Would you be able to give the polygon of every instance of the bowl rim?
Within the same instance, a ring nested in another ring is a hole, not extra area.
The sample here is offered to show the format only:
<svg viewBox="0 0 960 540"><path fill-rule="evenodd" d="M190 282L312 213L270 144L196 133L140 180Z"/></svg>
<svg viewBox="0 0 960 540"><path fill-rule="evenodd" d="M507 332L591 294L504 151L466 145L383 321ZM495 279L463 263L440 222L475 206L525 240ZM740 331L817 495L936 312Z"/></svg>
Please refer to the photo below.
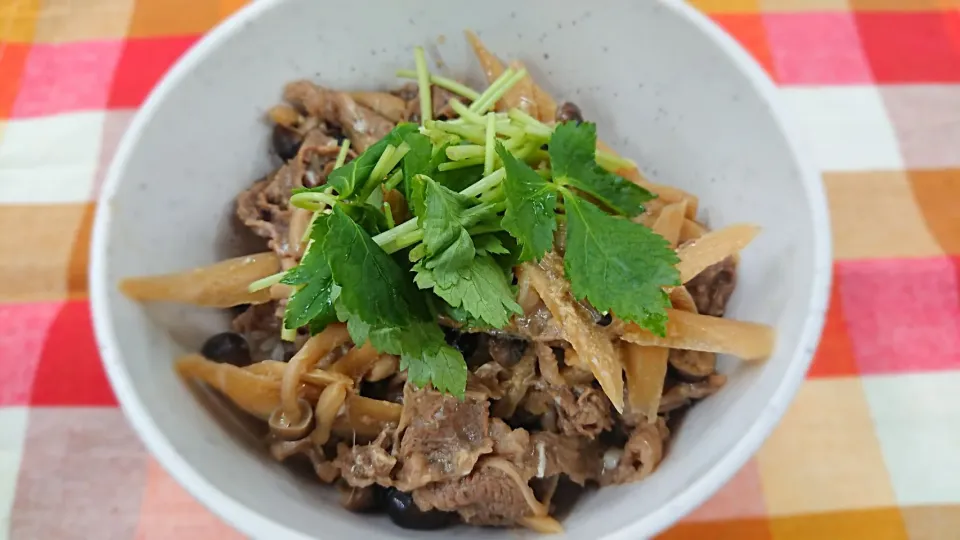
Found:
<svg viewBox="0 0 960 540"><path fill-rule="evenodd" d="M653 512L606 536L603 540L625 540L656 535L704 502L734 475L758 449L777 424L803 382L819 342L825 318L832 280L832 241L828 209L819 169L814 163L803 136L780 98L779 91L764 69L730 36L706 16L683 0L656 0L694 25L735 63L769 107L773 118L798 164L801 180L811 207L814 244L812 294L808 304L798 346L792 353L789 366L770 400L756 421L736 444L701 476ZM123 136L111 163L97 203L90 252L89 290L94 331L106 373L124 414L149 451L169 474L189 493L211 511L232 526L253 537L303 539L310 538L243 505L213 485L177 452L146 411L144 403L134 390L118 347L108 300L112 285L106 278L109 255L106 249L112 222L111 202L122 180L122 173L143 129L151 120L168 91L186 77L194 66L227 37L242 30L247 23L280 5L285 0L260 0L243 7L206 34L177 61L150 93Z"/></svg>

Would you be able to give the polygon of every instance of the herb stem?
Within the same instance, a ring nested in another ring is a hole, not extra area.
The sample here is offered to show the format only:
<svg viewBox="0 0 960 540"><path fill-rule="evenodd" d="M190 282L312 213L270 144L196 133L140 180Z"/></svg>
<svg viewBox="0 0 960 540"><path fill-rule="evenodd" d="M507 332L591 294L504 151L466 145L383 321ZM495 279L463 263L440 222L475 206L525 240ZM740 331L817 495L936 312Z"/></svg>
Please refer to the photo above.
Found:
<svg viewBox="0 0 960 540"><path fill-rule="evenodd" d="M438 166L438 171L446 171L459 169L479 165L483 165L485 161L483 157L472 157L454 161L450 161L442 163Z"/></svg>
<svg viewBox="0 0 960 540"><path fill-rule="evenodd" d="M334 165L334 169L340 168L345 164L349 149L351 144L349 138L344 138Z"/></svg>
<svg viewBox="0 0 960 540"><path fill-rule="evenodd" d="M596 163L609 172L615 172L619 170L636 168L637 167L636 163L629 159L618 156L608 152L598 150L596 153Z"/></svg>
<svg viewBox="0 0 960 540"><path fill-rule="evenodd" d="M498 101L514 86L522 80L527 74L527 70L522 68L513 73L506 79L494 91L489 93L485 92L481 99L471 105L471 109L479 114L483 114L495 106ZM497 83L509 72L513 70L509 69L494 82Z"/></svg>
<svg viewBox="0 0 960 540"><path fill-rule="evenodd" d="M484 131L477 126L461 124L455 124L448 122L440 121L436 121L427 127L428 129L435 128L447 133L457 135L471 142L481 145L485 143Z"/></svg>
<svg viewBox="0 0 960 540"><path fill-rule="evenodd" d="M474 101L480 98L481 94L475 90L464 85L455 80L442 76L430 74L430 82L439 87L444 88L454 93ZM417 79L419 74L414 70L399 70L395 73L399 77L409 79Z"/></svg>
<svg viewBox="0 0 960 540"><path fill-rule="evenodd" d="M505 168L501 168L486 176L474 184L461 191L460 194L469 197L474 197L500 184L507 174Z"/></svg>
<svg viewBox="0 0 960 540"><path fill-rule="evenodd" d="M503 190L502 186L497 186L497 187L480 195L479 199L483 202L490 202L501 199L503 196Z"/></svg>
<svg viewBox="0 0 960 540"><path fill-rule="evenodd" d="M491 174L494 169L495 143L496 139L496 119L494 113L488 113L487 117L486 128L485 154L484 169L484 175L486 176Z"/></svg>
<svg viewBox="0 0 960 540"><path fill-rule="evenodd" d="M282 271L275 274L256 280L248 285L248 292L254 293L273 286L279 283L285 275L286 271Z"/></svg>
<svg viewBox="0 0 960 540"><path fill-rule="evenodd" d="M513 68L507 68L497 79L493 81L477 100L474 100L470 107L470 109L478 114L483 114L484 110L481 113L481 107L490 100L490 97L496 95L499 91L516 72Z"/></svg>
<svg viewBox="0 0 960 540"><path fill-rule="evenodd" d="M411 219L389 230L379 234L373 237L373 241L379 245L383 246L393 241L398 237L404 234L408 233L417 229L418 223L416 219Z"/></svg>
<svg viewBox="0 0 960 540"><path fill-rule="evenodd" d="M386 168L390 162L392 157L396 150L396 147L392 145L387 145L371 172L369 177L366 181L367 183L378 182L391 170Z"/></svg>
<svg viewBox="0 0 960 540"><path fill-rule="evenodd" d="M386 190L390 190L396 188L403 179L403 170L398 170L385 182L384 186Z"/></svg>
<svg viewBox="0 0 960 540"><path fill-rule="evenodd" d="M336 204L337 199L327 193L315 192L303 192L292 195L290 199L290 205L312 211L321 211L327 206L332 206Z"/></svg>
<svg viewBox="0 0 960 540"><path fill-rule="evenodd" d="M387 223L388 229L393 229L396 225L392 212L392 208L389 202L385 201L383 203L383 213L386 219Z"/></svg>
<svg viewBox="0 0 960 540"><path fill-rule="evenodd" d="M414 50L414 57L416 69L419 92L421 115L421 124L426 122L432 120L432 113L430 75L423 47L417 46Z"/></svg>

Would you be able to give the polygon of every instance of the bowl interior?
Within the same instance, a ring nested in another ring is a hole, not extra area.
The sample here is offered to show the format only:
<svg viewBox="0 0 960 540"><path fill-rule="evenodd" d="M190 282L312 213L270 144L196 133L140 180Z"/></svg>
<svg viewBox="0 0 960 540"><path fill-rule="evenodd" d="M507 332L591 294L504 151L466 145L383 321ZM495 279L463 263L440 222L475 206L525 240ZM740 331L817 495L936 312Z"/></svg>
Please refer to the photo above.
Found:
<svg viewBox="0 0 960 540"><path fill-rule="evenodd" d="M335 491L295 476L273 461L254 442L247 428L216 400L189 390L170 369L174 357L197 348L206 336L227 326L225 314L196 308L139 305L122 298L115 286L121 277L171 271L209 263L247 250L232 213L234 196L273 167L263 112L278 101L283 83L306 77L338 89L384 88L396 85L395 69L412 67L412 46L425 45L446 74L478 83L479 69L460 33L468 23L500 57L519 57L557 100L575 100L609 144L636 160L651 179L690 190L701 197L701 216L713 228L744 221L763 225L763 233L743 254L738 287L729 307L729 317L772 324L780 334L775 355L765 363L747 364L723 358L720 369L731 376L726 389L692 408L657 473L641 483L599 490L580 502L565 523L570 538L634 538L653 534L706 498L748 458L779 417L803 375L818 337L829 272L825 209L817 178L798 160L770 101L772 88L745 54L679 2L488 1L465 17L461 4L420 1L260 1L205 39L177 67L144 107L122 144L100 206L94 244L93 299L96 325L109 375L132 422L161 463L199 499L247 533L257 537L382 538L427 536L393 527L387 520L351 514L337 506ZM466 538L503 537L501 530L463 528L436 534Z"/></svg>

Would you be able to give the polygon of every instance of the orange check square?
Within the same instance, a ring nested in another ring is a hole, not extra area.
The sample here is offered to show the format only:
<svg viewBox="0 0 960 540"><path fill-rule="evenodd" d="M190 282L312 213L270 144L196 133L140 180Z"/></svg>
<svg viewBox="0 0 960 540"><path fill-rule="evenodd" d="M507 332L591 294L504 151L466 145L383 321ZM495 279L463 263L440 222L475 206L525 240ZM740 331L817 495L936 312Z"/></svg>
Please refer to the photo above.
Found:
<svg viewBox="0 0 960 540"><path fill-rule="evenodd" d="M926 221L926 225L933 234L943 251L950 255L960 255L960 212L957 208L957 203L960 199L960 169L910 171L908 174L913 193Z"/></svg>
<svg viewBox="0 0 960 540"><path fill-rule="evenodd" d="M40 0L11 0L0 2L0 45L4 42L30 42L34 39L35 31L40 11Z"/></svg>
<svg viewBox="0 0 960 540"><path fill-rule="evenodd" d="M689 3L698 9L708 14L719 13L756 13L760 11L760 6L761 0L689 0Z"/></svg>
<svg viewBox="0 0 960 540"><path fill-rule="evenodd" d="M766 30L760 15L756 13L752 14L727 14L715 15L710 17L740 43L772 77L774 76L773 61Z"/></svg>
<svg viewBox="0 0 960 540"><path fill-rule="evenodd" d="M35 41L45 43L58 43L93 40L117 40L125 37L136 0L85 0L79 4L74 0L43 0L43 10L37 24Z"/></svg>
<svg viewBox="0 0 960 540"><path fill-rule="evenodd" d="M129 38L189 36L205 33L214 27L221 19L219 3L210 1L197 2L190 0L137 0L130 23L128 34Z"/></svg>

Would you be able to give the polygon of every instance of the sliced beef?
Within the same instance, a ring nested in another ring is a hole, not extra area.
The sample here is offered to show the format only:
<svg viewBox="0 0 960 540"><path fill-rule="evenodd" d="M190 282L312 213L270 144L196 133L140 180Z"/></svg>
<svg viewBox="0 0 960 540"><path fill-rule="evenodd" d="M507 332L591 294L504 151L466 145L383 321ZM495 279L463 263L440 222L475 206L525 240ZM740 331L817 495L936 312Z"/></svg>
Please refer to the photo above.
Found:
<svg viewBox="0 0 960 540"><path fill-rule="evenodd" d="M555 119L557 123L572 122L579 124L585 120L579 107L575 103L569 102L565 102L558 107L556 112Z"/></svg>
<svg viewBox="0 0 960 540"><path fill-rule="evenodd" d="M602 471L602 449L599 443L582 437L574 437L546 432L538 432L531 436L532 449L537 465L536 478L545 478L564 474L579 485L583 485L589 480L598 480Z"/></svg>
<svg viewBox="0 0 960 540"><path fill-rule="evenodd" d="M408 421L400 441L398 455L401 466L396 476L396 486L403 491L409 491L429 483L462 477L472 470L480 455L490 453L493 448L493 441L487 436L489 415L487 400L468 394L462 402L454 397L431 390L407 391L405 398L403 418Z"/></svg>
<svg viewBox="0 0 960 540"><path fill-rule="evenodd" d="M530 433L524 429L513 429L503 421L494 417L490 422L488 433L494 444L492 453L514 463L520 469L526 472L525 476L531 476L535 473L531 470L534 466Z"/></svg>
<svg viewBox="0 0 960 540"><path fill-rule="evenodd" d="M668 361L670 366L679 377L686 381L696 382L705 378L714 373L716 368L716 354L711 352L695 351L690 350L672 349L669 353Z"/></svg>
<svg viewBox="0 0 960 540"><path fill-rule="evenodd" d="M337 445L337 457L333 463L340 471L341 476L349 485L359 488L363 488L376 484L387 487L393 484L390 476L397 462L396 458L386 451L384 447L386 442L392 439L392 432L385 429L375 441L365 445L350 445L343 443Z"/></svg>
<svg viewBox="0 0 960 540"><path fill-rule="evenodd" d="M419 88L417 83L413 82L408 82L401 87L390 92L391 94L396 96L407 102L418 100L419 94Z"/></svg>
<svg viewBox="0 0 960 540"><path fill-rule="evenodd" d="M586 309L576 301L564 274L563 261L556 253L548 252L538 265L531 262L524 263L523 271L526 276L529 272L530 283L536 291L560 326L563 336L577 354L582 364L592 372L618 411L623 409L623 375L618 351L614 347L611 337L607 332L608 327L599 327Z"/></svg>
<svg viewBox="0 0 960 540"><path fill-rule="evenodd" d="M295 441L288 441L276 440L270 443L270 454L278 461L285 461L298 456L307 460L317 477L324 483L333 483L339 475L339 469L326 459L323 449L314 445L312 440L309 436Z"/></svg>
<svg viewBox="0 0 960 540"><path fill-rule="evenodd" d="M404 120L406 115L406 102L401 98L389 93L381 92L351 92L349 95L359 104L372 110L381 116L393 122L400 122Z"/></svg>
<svg viewBox="0 0 960 540"><path fill-rule="evenodd" d="M535 368L536 360L534 354L526 354L512 368L505 368L508 374L505 379L502 374L500 387L503 393L503 397L492 405L491 410L493 416L504 419L512 417L516 411L518 405L523 399L529 389L536 379Z"/></svg>
<svg viewBox="0 0 960 540"><path fill-rule="evenodd" d="M414 502L425 512L434 509L458 513L464 522L475 525L488 526L508 526L516 524L518 519L532 512L517 482L501 470L481 463L472 473L461 478L435 483L413 491Z"/></svg>
<svg viewBox="0 0 960 540"><path fill-rule="evenodd" d="M736 285L736 271L737 263L734 257L727 258L707 268L686 284L687 288L694 300L700 314L720 317L724 315L727 303Z"/></svg>
<svg viewBox="0 0 960 540"><path fill-rule="evenodd" d="M535 308L529 312L514 317L506 331L519 337L540 342L557 342L563 339L561 327L543 302L539 302Z"/></svg>
<svg viewBox="0 0 960 540"><path fill-rule="evenodd" d="M361 153L384 137L395 127L394 123L373 111L359 104L351 98L349 94L337 92L332 97L335 104L337 122L343 128L350 138L352 145L358 153Z"/></svg>
<svg viewBox="0 0 960 540"><path fill-rule="evenodd" d="M294 189L304 187L304 178L307 172L307 164L315 158L329 161L335 159L336 150L335 141L319 130L311 130L307 135L296 156L271 175L257 182L237 197L237 217L256 234L267 239L269 248L276 252L281 259L289 259L298 257L300 230L295 233L296 238L291 241L290 228L294 210L288 203Z"/></svg>
<svg viewBox="0 0 960 540"><path fill-rule="evenodd" d="M664 392L659 405L659 410L660 414L681 408L691 403L691 401L704 398L717 392L726 383L726 376L719 374L713 374L702 381L690 383L680 383L672 386Z"/></svg>
<svg viewBox="0 0 960 540"><path fill-rule="evenodd" d="M563 387L551 387L546 390L553 398L557 412L557 425L563 434L573 436L582 436L592 439L598 436L601 432L611 429L613 425L611 403L601 391L589 386L577 386L572 388L565 386Z"/></svg>
<svg viewBox="0 0 960 540"><path fill-rule="evenodd" d="M528 344L525 340L508 337L491 336L488 341L489 353L490 357L501 365L506 368L510 368L517 364L521 359L525 352Z"/></svg>
<svg viewBox="0 0 960 540"><path fill-rule="evenodd" d="M273 301L264 304L248 306L245 311L235 317L232 322L232 329L245 337L249 345L252 361L258 361L266 359L283 359L285 350L279 336L282 320L277 315L277 302Z"/></svg>
<svg viewBox="0 0 960 540"><path fill-rule="evenodd" d="M604 471L600 482L605 485L629 483L642 479L651 474L663 457L665 441L670 436L664 419L659 418L657 422L652 424L646 423L640 424L631 435L622 451L616 449L610 450L604 457Z"/></svg>
<svg viewBox="0 0 960 540"><path fill-rule="evenodd" d="M292 104L302 112L326 121L333 121L336 117L336 104L333 98L335 92L319 86L309 81L299 80L287 84L284 89L283 96L284 100Z"/></svg>
<svg viewBox="0 0 960 540"><path fill-rule="evenodd" d="M449 105L450 99L458 99L466 105L470 105L471 101L439 86L433 85L431 94L434 119L444 120L456 118L458 115Z"/></svg>

